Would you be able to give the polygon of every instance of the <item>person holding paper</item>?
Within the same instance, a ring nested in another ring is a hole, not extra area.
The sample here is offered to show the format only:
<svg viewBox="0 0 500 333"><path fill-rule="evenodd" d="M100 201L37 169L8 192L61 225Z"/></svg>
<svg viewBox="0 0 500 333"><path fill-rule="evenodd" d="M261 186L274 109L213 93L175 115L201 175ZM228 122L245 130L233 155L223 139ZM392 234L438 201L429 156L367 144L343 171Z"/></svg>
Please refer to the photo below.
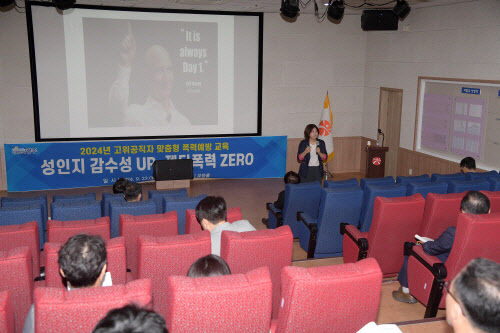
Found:
<svg viewBox="0 0 500 333"><path fill-rule="evenodd" d="M436 256L443 264L447 260L452 248L456 231L456 227L448 227L436 240L423 242L422 246L425 253L429 255ZM487 196L477 191L469 191L462 200L460 209L461 213L476 214L486 214L490 212L490 202ZM398 280L402 286L397 291L393 291L392 294L393 298L398 301L411 304L418 302L410 293L408 286L407 268L408 266L408 257L405 255L403 265L398 275Z"/></svg>
<svg viewBox="0 0 500 333"><path fill-rule="evenodd" d="M325 141L318 139L319 131L317 126L313 124L308 124L304 131L304 140L301 141L299 145L297 157L300 163L299 174L302 183L308 182L321 181L323 176L323 161L325 161L328 155L326 150Z"/></svg>

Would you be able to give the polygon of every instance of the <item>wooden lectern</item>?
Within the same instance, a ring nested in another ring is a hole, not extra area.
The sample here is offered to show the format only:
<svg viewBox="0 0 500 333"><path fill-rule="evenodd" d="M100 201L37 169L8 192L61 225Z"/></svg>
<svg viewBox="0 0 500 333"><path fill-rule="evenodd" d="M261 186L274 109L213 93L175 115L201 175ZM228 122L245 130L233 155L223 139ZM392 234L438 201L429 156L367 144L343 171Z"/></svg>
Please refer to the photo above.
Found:
<svg viewBox="0 0 500 333"><path fill-rule="evenodd" d="M366 178L377 178L384 177L385 163L385 155L388 150L388 147L381 147L367 146L366 149L367 153L366 166Z"/></svg>

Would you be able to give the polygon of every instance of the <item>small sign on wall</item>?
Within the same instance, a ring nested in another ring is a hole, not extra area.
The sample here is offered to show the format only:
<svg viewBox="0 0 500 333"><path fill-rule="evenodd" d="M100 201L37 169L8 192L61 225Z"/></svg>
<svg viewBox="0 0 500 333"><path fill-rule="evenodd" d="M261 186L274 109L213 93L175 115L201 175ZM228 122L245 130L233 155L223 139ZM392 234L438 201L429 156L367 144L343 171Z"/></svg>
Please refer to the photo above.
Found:
<svg viewBox="0 0 500 333"><path fill-rule="evenodd" d="M480 89L476 88L462 87L462 93L467 94L469 94L480 95ZM499 93L500 95L500 92Z"/></svg>

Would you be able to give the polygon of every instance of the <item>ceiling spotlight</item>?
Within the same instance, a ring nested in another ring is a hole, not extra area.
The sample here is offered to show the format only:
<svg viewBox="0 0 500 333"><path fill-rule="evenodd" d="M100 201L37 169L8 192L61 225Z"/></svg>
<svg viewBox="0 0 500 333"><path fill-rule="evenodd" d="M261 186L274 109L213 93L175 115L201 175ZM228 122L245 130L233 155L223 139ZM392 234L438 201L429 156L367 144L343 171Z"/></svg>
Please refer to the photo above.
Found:
<svg viewBox="0 0 500 333"><path fill-rule="evenodd" d="M16 1L14 0L0 0L0 7L5 7L10 5L14 3Z"/></svg>
<svg viewBox="0 0 500 333"><path fill-rule="evenodd" d="M282 0L281 5L280 11L285 17L292 18L296 17L299 11L300 11L299 6L299 0Z"/></svg>
<svg viewBox="0 0 500 333"><path fill-rule="evenodd" d="M345 9L343 0L335 0L329 5L327 13L330 18L334 20L339 20L343 17L344 13L344 9Z"/></svg>
<svg viewBox="0 0 500 333"><path fill-rule="evenodd" d="M394 6L393 11L400 19L404 19L408 14L411 10L411 9L407 1L405 0L397 0L397 4Z"/></svg>
<svg viewBox="0 0 500 333"><path fill-rule="evenodd" d="M77 0L53 0L53 2L58 9L63 10L69 9L73 7L76 1Z"/></svg>

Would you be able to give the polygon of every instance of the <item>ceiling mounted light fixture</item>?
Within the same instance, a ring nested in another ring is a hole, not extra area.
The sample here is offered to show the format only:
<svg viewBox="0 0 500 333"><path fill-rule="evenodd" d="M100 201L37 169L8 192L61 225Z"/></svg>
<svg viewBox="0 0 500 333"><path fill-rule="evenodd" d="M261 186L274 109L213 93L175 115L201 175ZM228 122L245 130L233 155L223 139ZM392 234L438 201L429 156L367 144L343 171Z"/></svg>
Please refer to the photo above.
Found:
<svg viewBox="0 0 500 333"><path fill-rule="evenodd" d="M14 3L16 1L14 0L0 0L0 7L5 7L10 5Z"/></svg>
<svg viewBox="0 0 500 333"><path fill-rule="evenodd" d="M397 2L395 6L393 7L393 11L400 19L404 19L409 13L411 10L411 9L407 1L405 0L397 0Z"/></svg>
<svg viewBox="0 0 500 333"><path fill-rule="evenodd" d="M344 6L344 1L342 0L335 0L329 5L327 13L330 18L334 20L341 20L344 14L345 7Z"/></svg>
<svg viewBox="0 0 500 333"><path fill-rule="evenodd" d="M73 7L75 4L76 0L53 0L53 2L58 9L63 10L69 9Z"/></svg>
<svg viewBox="0 0 500 333"><path fill-rule="evenodd" d="M282 0L280 10L283 16L290 18L295 18L300 10L299 7L299 0Z"/></svg>

